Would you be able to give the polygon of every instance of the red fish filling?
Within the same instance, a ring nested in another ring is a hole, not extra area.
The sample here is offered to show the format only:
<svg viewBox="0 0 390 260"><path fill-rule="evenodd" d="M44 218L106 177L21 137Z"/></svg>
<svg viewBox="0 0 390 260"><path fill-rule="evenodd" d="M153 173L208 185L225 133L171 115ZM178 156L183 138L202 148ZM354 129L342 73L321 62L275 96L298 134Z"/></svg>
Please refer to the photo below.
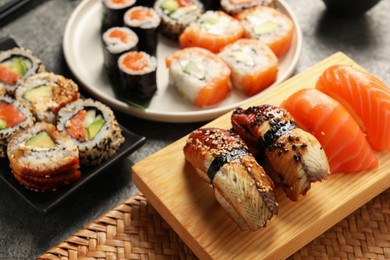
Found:
<svg viewBox="0 0 390 260"><path fill-rule="evenodd" d="M6 102L2 101L0 103L0 120L2 120L6 123L6 127L12 127L19 124L25 120L26 118L15 106Z"/></svg>

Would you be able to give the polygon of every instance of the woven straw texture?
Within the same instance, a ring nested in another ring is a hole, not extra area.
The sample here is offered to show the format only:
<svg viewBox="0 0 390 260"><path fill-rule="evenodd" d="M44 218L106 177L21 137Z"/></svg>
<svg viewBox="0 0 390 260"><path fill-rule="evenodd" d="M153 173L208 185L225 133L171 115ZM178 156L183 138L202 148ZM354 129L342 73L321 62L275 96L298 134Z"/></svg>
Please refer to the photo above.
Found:
<svg viewBox="0 0 390 260"><path fill-rule="evenodd" d="M161 217L148 202L142 194L137 194L127 200L60 244L41 255L38 259L196 259L191 251ZM390 189L384 192L353 213L291 256L290 259L390 259Z"/></svg>

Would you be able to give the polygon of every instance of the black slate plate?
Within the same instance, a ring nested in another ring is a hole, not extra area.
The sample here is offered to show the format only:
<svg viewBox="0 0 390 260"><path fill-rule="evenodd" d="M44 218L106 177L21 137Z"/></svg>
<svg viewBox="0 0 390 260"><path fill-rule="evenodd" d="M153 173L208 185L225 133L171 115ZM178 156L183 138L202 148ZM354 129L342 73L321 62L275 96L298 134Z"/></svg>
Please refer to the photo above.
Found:
<svg viewBox="0 0 390 260"><path fill-rule="evenodd" d="M19 184L12 174L9 166L9 162L7 158L0 158L0 177L5 183L28 203L35 208L40 211L47 213L62 202L74 192L86 184L94 177L102 173L114 163L119 160L122 159L140 147L145 141L145 137L140 136L133 133L121 126L120 125L125 140L114 156L106 160L102 163L100 165L88 167L82 167L81 170L82 175L80 179L75 182L60 188L56 191L44 192L37 192L29 190ZM0 40L0 51L3 50L18 46L16 42L11 38L9 38Z"/></svg>

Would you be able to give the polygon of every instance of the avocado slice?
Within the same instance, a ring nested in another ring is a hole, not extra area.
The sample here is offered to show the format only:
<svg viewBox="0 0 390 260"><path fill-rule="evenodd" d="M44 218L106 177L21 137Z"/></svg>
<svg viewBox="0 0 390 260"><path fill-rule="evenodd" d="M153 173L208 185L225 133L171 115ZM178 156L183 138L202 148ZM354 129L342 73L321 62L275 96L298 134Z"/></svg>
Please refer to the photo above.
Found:
<svg viewBox="0 0 390 260"><path fill-rule="evenodd" d="M200 79L203 79L205 76L205 70L201 67L197 65L194 61L190 61L185 67L184 69L184 73L186 73L196 77Z"/></svg>
<svg viewBox="0 0 390 260"><path fill-rule="evenodd" d="M206 23L212 25L217 24L220 20L220 18L216 15L211 15L207 17L202 20L202 23Z"/></svg>
<svg viewBox="0 0 390 260"><path fill-rule="evenodd" d="M7 67L12 71L20 75L24 76L32 66L31 61L25 58L21 57L14 57L10 59L2 63L2 64Z"/></svg>
<svg viewBox="0 0 390 260"><path fill-rule="evenodd" d="M278 28L278 24L274 22L269 21L269 22L264 23L260 25L255 26L254 29L254 33L258 35L261 35L271 33L277 29Z"/></svg>
<svg viewBox="0 0 390 260"><path fill-rule="evenodd" d="M171 13L175 11L179 8L179 5L177 1L175 0L168 0L166 1L161 4L161 8L167 13Z"/></svg>
<svg viewBox="0 0 390 260"><path fill-rule="evenodd" d="M0 130L7 128L7 124L5 120L0 119Z"/></svg>
<svg viewBox="0 0 390 260"><path fill-rule="evenodd" d="M48 132L44 131L42 131L33 136L28 139L25 144L26 146L42 148L54 148L55 146L55 144Z"/></svg>
<svg viewBox="0 0 390 260"><path fill-rule="evenodd" d="M254 64L253 57L247 53L241 51L238 51L231 53L231 55L230 55L233 59L237 61L245 64L249 66L253 66Z"/></svg>
<svg viewBox="0 0 390 260"><path fill-rule="evenodd" d="M44 84L46 85L41 85L37 87L31 89L25 92L23 96L26 99L30 101L34 101L40 99L38 98L46 97L50 97L52 94L52 87L49 85Z"/></svg>
<svg viewBox="0 0 390 260"><path fill-rule="evenodd" d="M87 128L87 138L88 140L92 140L96 135L99 131L104 125L106 121L102 118L101 117L97 117Z"/></svg>
<svg viewBox="0 0 390 260"><path fill-rule="evenodd" d="M183 16L197 9L197 6L195 5L191 5L187 6L179 8L173 12L172 12L170 16L174 19L178 19Z"/></svg>

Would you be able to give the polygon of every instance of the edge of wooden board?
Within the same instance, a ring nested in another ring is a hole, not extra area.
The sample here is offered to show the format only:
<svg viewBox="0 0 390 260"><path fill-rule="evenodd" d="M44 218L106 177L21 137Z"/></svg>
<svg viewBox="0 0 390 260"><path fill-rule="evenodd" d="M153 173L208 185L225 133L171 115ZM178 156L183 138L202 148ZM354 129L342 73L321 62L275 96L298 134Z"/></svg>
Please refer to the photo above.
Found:
<svg viewBox="0 0 390 260"><path fill-rule="evenodd" d="M266 228L258 231L249 233L240 231L215 201L212 189L202 182L191 167L186 163L182 151L186 138L185 136L133 166L133 181L157 211L199 258L232 258L240 256L262 258L285 258L294 253L338 222L379 194L390 187L390 153L378 154L379 168L367 174L334 174L326 182L330 185L335 182L348 183L345 190L338 191L336 198L323 196L320 192L333 191L324 183L315 183L305 198L298 202L294 203L285 198L281 191L277 191L280 207L280 213L271 220ZM339 52L332 55L299 74L260 95L256 99L244 104L242 107L257 105L261 102L279 105L282 100L301 88L314 87L316 80L325 68L335 64L348 64L362 68L343 53ZM245 243L238 252L232 252L224 248L227 252L222 252L218 244L223 242L230 250L238 250L237 245L218 236L212 241L208 238L204 238L195 225L201 230L209 228L207 235L219 234L237 240L238 244ZM230 119L231 111L205 125L205 127L212 127L231 128ZM304 227L298 229L295 225L299 225L300 211L307 215L301 218L308 220ZM176 185L175 180L165 182L170 176L182 178L187 182ZM188 191L179 196L175 196L174 192L177 187L182 189L183 184ZM253 251L256 242L263 246L263 251ZM311 211L309 205L317 205L316 211ZM276 237L284 237L283 245ZM180 211L189 211L186 218ZM222 220L219 227L215 227L218 220ZM166 161L172 165L165 166ZM196 217L193 223L191 217ZM269 236L268 240L262 237ZM329 208L333 214L328 213ZM290 231L294 233L284 234ZM317 188L319 195L315 192Z"/></svg>

